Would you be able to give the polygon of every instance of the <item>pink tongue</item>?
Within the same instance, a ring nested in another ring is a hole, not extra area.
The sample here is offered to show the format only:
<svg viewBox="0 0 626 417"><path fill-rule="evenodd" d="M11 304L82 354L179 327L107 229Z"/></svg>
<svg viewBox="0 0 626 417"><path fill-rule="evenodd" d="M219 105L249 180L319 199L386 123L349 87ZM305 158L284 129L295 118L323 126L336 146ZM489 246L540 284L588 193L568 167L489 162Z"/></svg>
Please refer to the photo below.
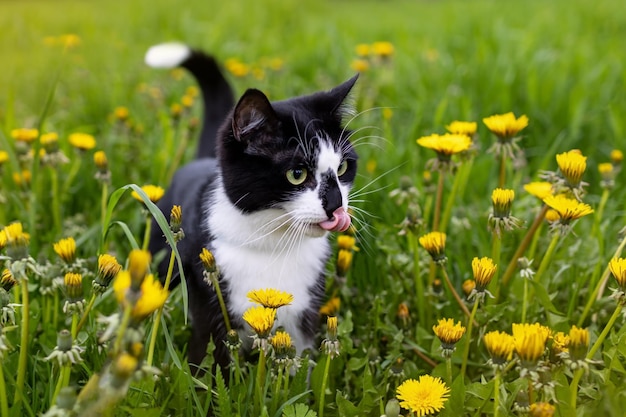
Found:
<svg viewBox="0 0 626 417"><path fill-rule="evenodd" d="M349 228L351 223L351 219L348 213L341 207L334 211L332 219L326 220L319 223L320 227L325 230L335 232L344 232Z"/></svg>

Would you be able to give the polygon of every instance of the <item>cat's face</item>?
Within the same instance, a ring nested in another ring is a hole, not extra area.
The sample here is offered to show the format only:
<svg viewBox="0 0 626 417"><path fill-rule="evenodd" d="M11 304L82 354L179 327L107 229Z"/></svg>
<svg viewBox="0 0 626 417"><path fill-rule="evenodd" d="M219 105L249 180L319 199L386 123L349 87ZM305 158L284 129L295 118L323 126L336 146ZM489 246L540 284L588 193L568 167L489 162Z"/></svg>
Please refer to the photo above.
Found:
<svg viewBox="0 0 626 417"><path fill-rule="evenodd" d="M342 118L345 112L344 102L355 81L355 77L332 90L274 103L270 103L264 94L257 90L248 90L239 101L233 113L231 125L227 127L217 148L225 191L230 201L243 212L250 214L266 211L274 212L274 227L284 226L310 236L322 236L328 231L344 231L350 226L350 218L347 213L349 192L356 174L357 156L349 140L351 132L342 127Z"/></svg>

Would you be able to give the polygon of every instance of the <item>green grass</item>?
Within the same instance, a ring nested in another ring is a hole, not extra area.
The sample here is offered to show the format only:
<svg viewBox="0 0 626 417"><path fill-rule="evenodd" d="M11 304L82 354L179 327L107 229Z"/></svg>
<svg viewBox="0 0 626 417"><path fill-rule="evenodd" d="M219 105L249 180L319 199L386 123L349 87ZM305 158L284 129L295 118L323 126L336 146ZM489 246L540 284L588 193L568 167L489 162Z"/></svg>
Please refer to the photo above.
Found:
<svg viewBox="0 0 626 417"><path fill-rule="evenodd" d="M413 239L432 230L432 217L425 218L415 234L397 235L408 205L395 203L388 195L406 175L420 192L412 201L431 217L438 173L433 173L434 185L425 183L422 175L434 153L415 144L417 137L442 132L452 120L478 121L476 158L460 167L457 176L467 175L467 184L456 191L447 233L447 273L459 293L463 281L472 277L471 259L492 255L493 238L487 227L491 193L498 183L499 163L486 151L495 139L482 122L483 117L510 111L530 117L520 144L527 162L518 169L508 168L505 185L517 192L512 213L530 225L541 203L523 190L522 185L538 178L541 170L556 171L555 154L578 148L588 159L584 180L589 183L584 200L597 211L575 223L572 233L560 238L540 283L531 286L527 320L567 333L572 325L583 324L594 346L617 306L608 289L579 322L592 291L624 236L624 173L619 172L604 209L598 164L608 161L612 149L624 149L626 20L620 0L499 2L495 1L247 1L220 2L132 1L0 1L0 45L4 74L0 79L0 148L11 155L0 171L0 226L20 220L31 237L30 252L36 269L48 275L45 279L28 271L29 324L24 401L13 402L20 356L23 309L16 307L17 325L2 324L10 348L1 355L9 415L39 415L50 408L60 368L43 359L55 348L57 331L72 324L61 310L65 294L59 288L52 297L40 294L47 278L62 277L62 264L51 246L63 237L74 236L86 271L95 272L97 255L106 247L123 264L134 242L141 246L146 217L137 201L119 192L119 201L109 203L112 225L102 246L101 215L101 184L93 178L92 151L80 156L66 140L71 132L91 133L108 156L113 179L107 195L128 184L168 184L168 177L178 162L170 156L180 151L184 161L194 154L193 132L188 146L184 144L189 119L200 114L199 102L175 124L169 111L194 80L145 67L142 56L150 45L176 39L212 52L222 61L232 57L254 65L268 58L281 58L285 64L280 71L266 70L265 78L230 77L238 93L255 86L277 99L329 88L352 76L356 44L390 41L396 50L391 61L371 65L360 77L353 95L360 116L350 125L372 136L359 148L360 164L356 187L365 193L358 205L358 248L345 286L333 279L334 261L329 266L328 294L340 296L339 326L340 356L331 361L326 392L321 392L326 355L312 352L313 370L308 385L303 372L289 377L289 386L279 395L266 393L268 415L282 415L281 404L288 400L316 411L324 394L325 415L380 415L401 381L427 373L447 379L447 368L432 328L438 319L450 317L468 323L446 288L439 294L432 286L430 260ZM177 288L162 321L154 356L163 376L133 381L123 399L110 390L112 405L104 415L202 415L209 403L223 415L255 415L260 400L253 387L256 364L240 363L245 377L225 382L207 377L192 379L184 362L188 329L181 307L184 294ZM492 330L511 331L511 324L520 322L525 286L517 271L498 299L478 308L465 379L459 377L468 335L461 340L452 358L453 389L441 415L493 415L493 374L481 336ZM571 396L575 395L578 417L600 412L620 417L626 401L619 388L625 383L624 316L619 316L582 378L565 365L551 367L554 394L534 389L531 399L553 403L559 416L573 416ZM93 375L111 375L112 346L98 346L96 314L110 315L120 310L110 291L98 299L86 325L78 335L84 361L72 367L69 385L80 391ZM36 126L59 134L59 145L71 162L56 169L17 160L11 129ZM516 394L528 385L515 366L503 373L499 415L511 415ZM517 230L503 234L499 269L500 277L527 230ZM531 245L534 271L538 269L552 239L545 224ZM45 45L44 38L70 33L80 36L80 45L64 52L62 47ZM131 127L116 122L110 117L117 105L129 108ZM33 182L22 189L13 180L14 172L31 169ZM442 204L446 205L456 176L446 175ZM397 317L398 305L405 302L411 315L404 323ZM86 299L91 297L90 275L85 274ZM151 323L145 323L144 343L148 343ZM393 117L385 121L382 109L392 109ZM14 289L11 303L23 299ZM608 288L618 286L609 275ZM417 297L421 282L426 294Z"/></svg>

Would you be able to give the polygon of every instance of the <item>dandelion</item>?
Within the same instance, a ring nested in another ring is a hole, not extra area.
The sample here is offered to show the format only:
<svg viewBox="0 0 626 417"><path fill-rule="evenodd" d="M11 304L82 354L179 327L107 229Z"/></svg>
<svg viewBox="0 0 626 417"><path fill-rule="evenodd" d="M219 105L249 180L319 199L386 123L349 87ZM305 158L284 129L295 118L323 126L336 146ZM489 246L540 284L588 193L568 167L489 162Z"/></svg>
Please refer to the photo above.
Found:
<svg viewBox="0 0 626 417"><path fill-rule="evenodd" d="M338 252L336 264L336 272L338 277L345 277L350 268L352 264L353 258L353 251L349 250L341 249Z"/></svg>
<svg viewBox="0 0 626 417"><path fill-rule="evenodd" d="M562 357L568 354L569 336L562 332L552 332L550 336L551 342L549 348L550 358L550 362L554 364L560 364Z"/></svg>
<svg viewBox="0 0 626 417"><path fill-rule="evenodd" d="M566 362L570 367L570 369L575 370L579 368L587 369L588 368L586 356L589 348L589 331L586 329L581 329L574 325L570 329L568 337L568 357Z"/></svg>
<svg viewBox="0 0 626 417"><path fill-rule="evenodd" d="M340 345L337 337L338 321L337 317L333 316L329 316L327 319L327 326L326 339L323 340L322 345L322 349L331 359L339 355L340 351Z"/></svg>
<svg viewBox="0 0 626 417"><path fill-rule="evenodd" d="M515 351L520 359L522 368L523 376L528 372L533 372L539 360L543 356L550 331L548 328L537 323L531 324L519 324L513 323L512 330L514 339Z"/></svg>
<svg viewBox="0 0 626 417"><path fill-rule="evenodd" d="M610 153L610 158L611 162L614 166L619 167L621 164L623 160L623 153L621 150L617 149L613 149Z"/></svg>
<svg viewBox="0 0 626 417"><path fill-rule="evenodd" d="M419 240L420 245L427 251L432 258L435 263L442 265L447 261L445 254L446 234L438 231L434 231L420 237Z"/></svg>
<svg viewBox="0 0 626 417"><path fill-rule="evenodd" d="M234 76L240 78L247 76L250 72L250 67L238 59L236 58L228 58L224 64L226 69Z"/></svg>
<svg viewBox="0 0 626 417"><path fill-rule="evenodd" d="M417 144L428 149L431 149L435 151L438 159L429 161L429 166L435 170L445 170L451 168L451 156L466 151L471 147L472 141L469 136L462 134L455 134L447 133L443 135L434 134L417 139Z"/></svg>
<svg viewBox="0 0 626 417"><path fill-rule="evenodd" d="M518 118L515 117L514 113L510 112L503 114L498 114L487 117L483 119L483 122L491 132L497 136L502 141L507 141L513 138L522 130L527 127L529 121L527 116L523 115Z"/></svg>
<svg viewBox="0 0 626 417"><path fill-rule="evenodd" d="M1 168L3 164L7 162L9 160L9 156L8 152L1 150L0 151L0 168Z"/></svg>
<svg viewBox="0 0 626 417"><path fill-rule="evenodd" d="M133 288L136 289L140 286L144 278L148 273L150 265L151 259L151 255L149 251L138 249L134 249L129 253L128 260L128 268L133 285Z"/></svg>
<svg viewBox="0 0 626 417"><path fill-rule="evenodd" d="M401 321L404 326L407 326L410 319L410 312L407 303L403 302L398 305L398 306L396 314L397 318Z"/></svg>
<svg viewBox="0 0 626 417"><path fill-rule="evenodd" d="M361 43L361 44L356 45L355 50L357 56L362 57L368 57L371 53L371 47L370 45L365 43Z"/></svg>
<svg viewBox="0 0 626 417"><path fill-rule="evenodd" d="M178 205L174 205L171 210L170 214L170 218L169 225L171 231L174 236L174 241L177 242L181 241L185 236L184 231L181 226L182 224L182 208Z"/></svg>
<svg viewBox="0 0 626 417"><path fill-rule="evenodd" d="M371 46L371 50L372 54L380 57L384 59L391 57L394 53L394 47L392 43L387 41L380 41L374 42Z"/></svg>
<svg viewBox="0 0 626 417"><path fill-rule="evenodd" d="M350 63L350 68L355 71L361 73L365 72L369 69L370 65L368 61L363 59L355 59Z"/></svg>
<svg viewBox="0 0 626 417"><path fill-rule="evenodd" d="M114 109L113 113L114 119L121 122L125 122L129 117L130 112L129 111L127 107L121 106L119 106Z"/></svg>
<svg viewBox="0 0 626 417"><path fill-rule="evenodd" d="M112 367L112 375L111 384L114 388L118 389L126 385L129 379L139 367L139 362L137 357L126 352L122 352L119 356L114 359Z"/></svg>
<svg viewBox="0 0 626 417"><path fill-rule="evenodd" d="M271 288L253 290L247 293L248 299L252 302L262 305L263 307L276 309L289 304L293 303L293 295L286 292Z"/></svg>
<svg viewBox="0 0 626 417"><path fill-rule="evenodd" d="M570 223L586 215L593 213L594 211L589 205L567 197L561 194L554 196L549 196L544 199L544 203L559 213L559 223L554 223L554 227L560 227L562 235L566 233L571 229Z"/></svg>
<svg viewBox="0 0 626 417"><path fill-rule="evenodd" d="M514 337L506 332L492 331L484 335L483 339L485 346L490 356L490 361L493 366L502 370L512 358L512 355L515 348Z"/></svg>
<svg viewBox="0 0 626 417"><path fill-rule="evenodd" d="M601 183L601 187L605 189L612 189L614 186L614 181L616 174L616 170L613 164L609 162L604 163L600 163L598 166L598 170L602 178Z"/></svg>
<svg viewBox="0 0 626 417"><path fill-rule="evenodd" d="M131 272L127 271L121 271L117 275L113 284L113 289L119 304L124 308L131 306L131 317L137 322L139 322L164 305L169 293L164 289L159 281L155 279L152 274L145 276L138 291L131 289Z"/></svg>
<svg viewBox="0 0 626 417"><path fill-rule="evenodd" d="M66 296L66 300L62 310L67 314L82 313L84 308L84 304L82 280L82 275L77 273L69 272L64 275L64 287Z"/></svg>
<svg viewBox="0 0 626 417"><path fill-rule="evenodd" d="M619 286L618 292L614 295L619 298L624 298L626 295L626 258L612 258L609 264L609 269Z"/></svg>
<svg viewBox="0 0 626 417"><path fill-rule="evenodd" d="M474 277L476 284L476 288L471 292L482 293L487 292L486 289L490 283L497 270L497 266L491 258L486 257L480 258L474 257L472 261L472 268Z"/></svg>
<svg viewBox="0 0 626 417"><path fill-rule="evenodd" d="M477 122L457 121L453 121L445 127L447 131L451 133L451 134L462 135L472 138L476 134L477 128Z"/></svg>
<svg viewBox="0 0 626 417"><path fill-rule="evenodd" d="M547 181L538 181L534 182L531 182L524 185L524 189L530 194L534 196L543 201L547 197L553 195L553 187L551 183Z"/></svg>
<svg viewBox="0 0 626 417"><path fill-rule="evenodd" d="M319 313L323 316L333 316L337 314L339 310L341 305L341 301L339 297L333 295L326 303L320 307Z"/></svg>
<svg viewBox="0 0 626 417"><path fill-rule="evenodd" d="M439 319L437 325L433 326L433 331L441 343L442 355L446 358L450 358L455 349L456 344L466 332L466 328L459 322L455 324L453 319Z"/></svg>
<svg viewBox="0 0 626 417"><path fill-rule="evenodd" d="M19 283L17 281L11 272L10 270L5 268L0 276L0 288L4 289L6 292L10 292L13 287Z"/></svg>
<svg viewBox="0 0 626 417"><path fill-rule="evenodd" d="M449 396L450 390L440 378L433 377L429 375L422 375L417 380L413 379L409 379L403 382L396 390L396 395L401 407L407 409L418 417L430 415L438 412L444 408L444 405Z"/></svg>
<svg viewBox="0 0 626 417"><path fill-rule="evenodd" d="M103 151L96 151L93 157L94 163L100 172L108 172L108 159L105 152Z"/></svg>
<svg viewBox="0 0 626 417"><path fill-rule="evenodd" d="M30 240L30 235L24 232L21 222L14 222L4 227L0 232L0 249L5 248L7 249L7 255L14 260L24 259L28 258L28 247Z"/></svg>
<svg viewBox="0 0 626 417"><path fill-rule="evenodd" d="M282 331L277 331L269 340L274 352L274 362L281 364L287 364L292 354L294 349L293 344L291 337L288 332Z"/></svg>
<svg viewBox="0 0 626 417"><path fill-rule="evenodd" d="M17 129L13 129L11 132L11 136L16 142L20 142L28 144L32 143L39 137L39 133L38 129L32 128L21 128Z"/></svg>
<svg viewBox="0 0 626 417"><path fill-rule="evenodd" d="M83 133L72 133L69 137L69 142L72 146L80 151L87 151L93 149L96 145L96 141L93 135Z"/></svg>
<svg viewBox="0 0 626 417"><path fill-rule="evenodd" d="M263 339L267 339L276 319L276 309L264 307L265 306L254 306L246 310L243 315L243 319L254 331L259 338Z"/></svg>
<svg viewBox="0 0 626 417"><path fill-rule="evenodd" d="M141 189L152 203L156 203L165 195L165 191L162 187L153 185L145 185L141 187ZM134 191L131 194L133 198L143 203L143 199L141 197L138 192Z"/></svg>
<svg viewBox="0 0 626 417"><path fill-rule="evenodd" d="M71 334L68 330L64 329L57 334L57 344L53 350L44 360L49 361L53 360L57 362L59 366L65 366L71 364L81 363L82 359L80 355L84 350L83 348L73 343L73 339Z"/></svg>
<svg viewBox="0 0 626 417"><path fill-rule="evenodd" d="M53 248L55 252L65 263L69 265L73 264L76 258L76 243L73 237L68 237L61 240L53 244Z"/></svg>
<svg viewBox="0 0 626 417"><path fill-rule="evenodd" d="M499 238L502 230L509 231L521 227L523 221L511 215L511 209L515 194L514 190L508 189L496 188L492 193L492 211L489 216L489 227Z"/></svg>
<svg viewBox="0 0 626 417"><path fill-rule="evenodd" d="M462 289L464 293L468 298L475 289L476 287L476 283L477 282L472 279L466 279L462 284Z"/></svg>
<svg viewBox="0 0 626 417"><path fill-rule="evenodd" d="M101 294L108 288L111 282L120 271L121 271L122 267L114 256L107 254L101 254L98 258L98 268L96 276L92 283L92 287L96 293Z"/></svg>
<svg viewBox="0 0 626 417"><path fill-rule="evenodd" d="M534 403L530 405L530 410L529 417L552 417L556 410L555 406L549 403L545 402L537 402L539 403Z"/></svg>
<svg viewBox="0 0 626 417"><path fill-rule="evenodd" d="M571 191L578 200L580 200L584 191L583 188L588 183L582 182L582 177L586 168L586 157L582 155L579 150L573 150L556 155L556 160L563 178L558 180L558 184L563 186Z"/></svg>

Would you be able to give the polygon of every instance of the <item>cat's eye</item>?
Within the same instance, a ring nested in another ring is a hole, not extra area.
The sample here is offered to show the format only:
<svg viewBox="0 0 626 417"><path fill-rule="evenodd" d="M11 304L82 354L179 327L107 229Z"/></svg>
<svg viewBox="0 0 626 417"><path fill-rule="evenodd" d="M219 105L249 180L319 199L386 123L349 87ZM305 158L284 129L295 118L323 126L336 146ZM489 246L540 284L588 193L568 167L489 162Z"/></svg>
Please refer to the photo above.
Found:
<svg viewBox="0 0 626 417"><path fill-rule="evenodd" d="M337 171L337 175L340 176L344 175L346 172L348 167L348 163L345 159L340 165Z"/></svg>
<svg viewBox="0 0 626 417"><path fill-rule="evenodd" d="M289 182L294 185L299 185L303 183L306 179L308 174L307 168L300 167L298 168L291 169L286 172L286 176Z"/></svg>

